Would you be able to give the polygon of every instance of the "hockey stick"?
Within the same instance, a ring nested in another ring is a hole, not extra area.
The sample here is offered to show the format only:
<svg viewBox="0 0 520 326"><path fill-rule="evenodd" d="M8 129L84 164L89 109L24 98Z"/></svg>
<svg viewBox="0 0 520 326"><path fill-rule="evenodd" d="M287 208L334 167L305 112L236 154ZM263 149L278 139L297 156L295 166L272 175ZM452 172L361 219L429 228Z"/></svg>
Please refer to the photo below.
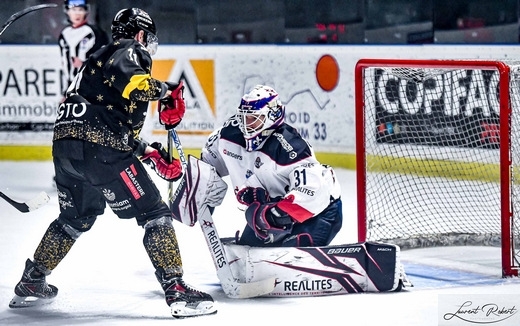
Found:
<svg viewBox="0 0 520 326"><path fill-rule="evenodd" d="M268 294L274 290L276 278L272 277L259 281L247 283L241 283L233 274L228 261L225 255L223 246L214 223L211 212L206 205L197 213L199 223L205 238L217 272L223 291L228 297L240 299L256 297ZM168 141L168 147L173 142L177 151L184 170L186 171L188 164L177 133L173 129L168 131L169 140Z"/></svg>
<svg viewBox="0 0 520 326"><path fill-rule="evenodd" d="M167 148L168 156L172 161L173 157L173 147L172 145L173 141L171 135L170 136L171 130L168 130ZM170 207L171 205L174 192L173 186L173 182L168 182L168 191L167 196L168 194L168 201ZM183 166L184 168L184 163Z"/></svg>
<svg viewBox="0 0 520 326"><path fill-rule="evenodd" d="M44 205L50 200L49 196L44 192L39 193L37 196L30 200L25 202L20 203L13 200L2 192L0 192L0 197L1 197L14 207L21 212L25 213L28 212L35 210Z"/></svg>
<svg viewBox="0 0 520 326"><path fill-rule="evenodd" d="M58 5L54 3L49 3L51 4L42 4L29 7L15 13L15 14L11 15L9 19L2 25L0 32L0 37L8 27L15 21L21 17L33 11L39 10L41 9L48 8L57 7Z"/></svg>

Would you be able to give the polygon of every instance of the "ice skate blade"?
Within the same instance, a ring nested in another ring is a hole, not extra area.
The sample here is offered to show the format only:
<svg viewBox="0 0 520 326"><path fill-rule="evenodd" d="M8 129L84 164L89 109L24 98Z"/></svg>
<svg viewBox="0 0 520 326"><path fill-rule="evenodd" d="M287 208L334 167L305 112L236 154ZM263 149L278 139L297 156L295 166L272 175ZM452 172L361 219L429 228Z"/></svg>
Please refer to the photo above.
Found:
<svg viewBox="0 0 520 326"><path fill-rule="evenodd" d="M200 316L209 315L217 313L217 311L214 305L214 302L210 301L202 301L194 308L186 306L187 302L181 302L173 303L170 305L172 316L179 319L184 318L196 317Z"/></svg>
<svg viewBox="0 0 520 326"><path fill-rule="evenodd" d="M24 308L40 306L48 304L54 301L54 298L51 298L45 299L32 296L25 297L21 297L17 295L16 294L10 302L9 305L10 308Z"/></svg>

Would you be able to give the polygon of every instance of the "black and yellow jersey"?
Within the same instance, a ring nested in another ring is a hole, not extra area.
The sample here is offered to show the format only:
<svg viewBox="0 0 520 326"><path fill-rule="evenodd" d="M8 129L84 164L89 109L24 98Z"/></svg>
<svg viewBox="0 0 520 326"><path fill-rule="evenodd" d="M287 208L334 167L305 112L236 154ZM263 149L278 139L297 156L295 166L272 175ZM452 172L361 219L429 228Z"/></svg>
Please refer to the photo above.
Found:
<svg viewBox="0 0 520 326"><path fill-rule="evenodd" d="M84 64L76 77L68 88L66 100L59 106L54 131L54 140L68 138L79 139L122 150L132 150L133 139L138 137L146 116L149 101L157 100L163 97L167 90L166 84L151 77L152 60L150 54L143 45L132 39L121 39L108 44L92 54Z"/></svg>

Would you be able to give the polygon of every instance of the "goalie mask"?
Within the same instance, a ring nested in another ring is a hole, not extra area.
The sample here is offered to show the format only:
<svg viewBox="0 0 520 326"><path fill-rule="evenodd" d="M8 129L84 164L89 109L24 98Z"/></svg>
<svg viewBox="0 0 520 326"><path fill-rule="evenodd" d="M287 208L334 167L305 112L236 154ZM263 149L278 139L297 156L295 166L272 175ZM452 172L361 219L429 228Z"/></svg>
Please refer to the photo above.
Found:
<svg viewBox="0 0 520 326"><path fill-rule="evenodd" d="M142 29L145 33L145 46L151 55L155 54L157 49L158 41L156 34L156 26L152 18L144 10L137 8L127 8L119 11L114 18L111 27L112 36L113 40L124 38L125 39L133 39L137 33Z"/></svg>
<svg viewBox="0 0 520 326"><path fill-rule="evenodd" d="M239 127L245 138L247 151L253 151L259 149L265 141L272 133L274 130L284 122L285 108L278 98L278 94L272 87L261 85L256 85L250 92L243 96L237 111L237 116L239 123Z"/></svg>

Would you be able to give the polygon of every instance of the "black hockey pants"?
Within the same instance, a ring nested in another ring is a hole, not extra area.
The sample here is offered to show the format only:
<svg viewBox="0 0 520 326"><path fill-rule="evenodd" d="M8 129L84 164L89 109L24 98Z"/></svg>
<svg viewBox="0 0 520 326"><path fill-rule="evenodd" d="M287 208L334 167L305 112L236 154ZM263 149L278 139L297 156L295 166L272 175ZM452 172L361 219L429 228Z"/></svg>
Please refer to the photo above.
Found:
<svg viewBox="0 0 520 326"><path fill-rule="evenodd" d="M142 226L151 220L165 216L170 216L171 212L165 202L161 199L160 192L137 157L131 152L125 152L88 142L67 139L55 141L53 145L53 156L60 209L59 222L69 225L81 233L90 229L98 216L103 213L107 204L118 217L123 219L136 218L138 225Z"/></svg>

